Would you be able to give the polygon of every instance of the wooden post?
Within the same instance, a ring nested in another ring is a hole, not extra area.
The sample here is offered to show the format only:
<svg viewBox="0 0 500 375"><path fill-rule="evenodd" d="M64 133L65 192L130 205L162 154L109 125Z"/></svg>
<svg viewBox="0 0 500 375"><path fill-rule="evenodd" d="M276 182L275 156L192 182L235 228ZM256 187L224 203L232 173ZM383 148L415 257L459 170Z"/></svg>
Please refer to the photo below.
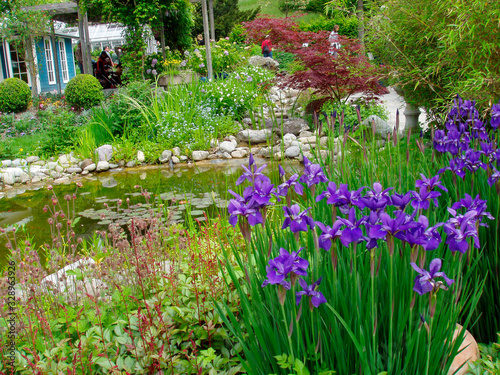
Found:
<svg viewBox="0 0 500 375"><path fill-rule="evenodd" d="M161 34L160 36L161 40L161 44L163 60L167 59L166 58L165 43L164 24L163 19L164 21L164 16L162 13L161 15L160 23L161 27L161 31L160 29Z"/></svg>
<svg viewBox="0 0 500 375"><path fill-rule="evenodd" d="M56 81L58 94L62 93L61 81L62 77L60 76L59 61L59 54L57 50L56 39L54 24L54 20L51 20L51 32L52 30L51 40L53 55L55 70Z"/></svg>
<svg viewBox="0 0 500 375"><path fill-rule="evenodd" d="M88 24L88 18L87 11L84 15L83 20L83 26L85 38L84 40L85 44L81 46L83 47L81 48L85 48L87 59L86 64L87 64L84 68L84 69L87 73L88 74L92 75L93 73L91 57L90 39L89 35Z"/></svg>
<svg viewBox="0 0 500 375"><path fill-rule="evenodd" d="M212 80L213 76L212 65L211 51L210 44L209 39L210 41L209 30L206 0L201 0L202 6L202 12L203 22L204 34L206 53L207 64L208 80Z"/></svg>
<svg viewBox="0 0 500 375"><path fill-rule="evenodd" d="M208 0L209 12L210 29L211 39L213 39L215 42L215 30L214 21L213 4L213 0Z"/></svg>

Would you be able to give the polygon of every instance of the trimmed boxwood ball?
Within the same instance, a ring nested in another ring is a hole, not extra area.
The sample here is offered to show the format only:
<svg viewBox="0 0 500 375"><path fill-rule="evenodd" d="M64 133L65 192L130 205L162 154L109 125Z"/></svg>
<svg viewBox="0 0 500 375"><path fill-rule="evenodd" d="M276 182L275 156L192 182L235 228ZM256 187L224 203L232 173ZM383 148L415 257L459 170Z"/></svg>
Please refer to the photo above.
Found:
<svg viewBox="0 0 500 375"><path fill-rule="evenodd" d="M66 100L69 105L80 108L90 108L100 103L103 99L102 87L99 82L94 76L86 74L80 74L71 79L67 85L65 91Z"/></svg>
<svg viewBox="0 0 500 375"><path fill-rule="evenodd" d="M0 112L9 113L13 112L17 113L26 110L30 102L31 98L31 91L27 83L20 79L16 78L8 78L0 83Z"/></svg>

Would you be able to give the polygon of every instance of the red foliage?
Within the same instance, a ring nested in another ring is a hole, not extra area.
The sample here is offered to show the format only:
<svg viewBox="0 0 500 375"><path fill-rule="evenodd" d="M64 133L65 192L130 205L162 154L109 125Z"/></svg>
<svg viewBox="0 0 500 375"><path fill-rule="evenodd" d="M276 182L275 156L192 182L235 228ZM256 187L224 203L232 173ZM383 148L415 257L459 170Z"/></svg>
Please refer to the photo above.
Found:
<svg viewBox="0 0 500 375"><path fill-rule="evenodd" d="M386 89L377 82L382 76L381 68L370 64L366 57L360 53L360 43L355 39L348 38L340 35L338 40L342 46L337 52L335 56L329 53L331 49L328 31L312 32L300 31L298 24L291 18L260 18L244 24L247 34L248 42L260 44L266 35L270 35L271 42L281 51L293 53L305 68L285 77L284 84L301 90L312 89L315 94L327 97L337 102L346 101L353 93L362 92L369 98L385 93ZM303 47L304 43L308 43L308 47Z"/></svg>

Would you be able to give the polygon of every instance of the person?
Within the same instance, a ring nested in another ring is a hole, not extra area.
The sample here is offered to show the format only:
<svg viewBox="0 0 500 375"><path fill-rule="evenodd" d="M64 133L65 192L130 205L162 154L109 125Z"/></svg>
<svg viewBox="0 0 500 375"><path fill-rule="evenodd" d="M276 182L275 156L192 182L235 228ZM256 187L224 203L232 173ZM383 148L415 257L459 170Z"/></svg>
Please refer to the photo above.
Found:
<svg viewBox="0 0 500 375"><path fill-rule="evenodd" d="M263 42L262 43L262 47L261 45L263 57L268 57L272 58L272 46L271 42L270 37L271 36L267 35L266 36Z"/></svg>
<svg viewBox="0 0 500 375"><path fill-rule="evenodd" d="M109 88L109 76L112 71L111 64L112 63L105 50L104 49L101 53L97 62L96 71L96 77L104 88Z"/></svg>
<svg viewBox="0 0 500 375"><path fill-rule="evenodd" d="M339 41L339 35L338 33L339 29L339 25L334 25L333 29L328 38L328 39L330 43L330 48L329 52L334 58L338 56L338 54L337 50L341 48L341 45Z"/></svg>
<svg viewBox="0 0 500 375"><path fill-rule="evenodd" d="M202 34L198 34L197 37L197 44L201 46L204 46L205 44L204 38L203 38Z"/></svg>
<svg viewBox="0 0 500 375"><path fill-rule="evenodd" d="M103 52L105 52L107 55L111 63L112 64L110 64L113 68L115 64L114 63L112 59L110 51L110 47L109 46L105 46Z"/></svg>
<svg viewBox="0 0 500 375"><path fill-rule="evenodd" d="M75 53L75 58L77 61L80 72L80 74L84 74L83 63L83 59L81 42L78 42L78 44Z"/></svg>

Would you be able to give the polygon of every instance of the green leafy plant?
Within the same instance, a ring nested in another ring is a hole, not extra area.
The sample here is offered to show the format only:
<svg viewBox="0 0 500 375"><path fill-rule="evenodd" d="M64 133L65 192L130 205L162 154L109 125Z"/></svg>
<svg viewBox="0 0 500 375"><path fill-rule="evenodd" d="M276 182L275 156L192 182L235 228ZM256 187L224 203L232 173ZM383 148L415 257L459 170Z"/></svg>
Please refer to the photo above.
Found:
<svg viewBox="0 0 500 375"><path fill-rule="evenodd" d="M479 344L480 354L481 352L481 358L469 365L469 374L476 375L492 375L500 373L500 333L498 333L498 343L492 343L489 345Z"/></svg>
<svg viewBox="0 0 500 375"><path fill-rule="evenodd" d="M8 112L6 113L15 112L21 112L27 109L31 99L31 91L27 83L23 81L18 78L9 78L0 82L0 112Z"/></svg>
<svg viewBox="0 0 500 375"><path fill-rule="evenodd" d="M66 99L69 105L81 108L89 109L98 104L103 100L102 88L98 80L93 76L86 74L81 74L72 78L66 87L65 91Z"/></svg>

